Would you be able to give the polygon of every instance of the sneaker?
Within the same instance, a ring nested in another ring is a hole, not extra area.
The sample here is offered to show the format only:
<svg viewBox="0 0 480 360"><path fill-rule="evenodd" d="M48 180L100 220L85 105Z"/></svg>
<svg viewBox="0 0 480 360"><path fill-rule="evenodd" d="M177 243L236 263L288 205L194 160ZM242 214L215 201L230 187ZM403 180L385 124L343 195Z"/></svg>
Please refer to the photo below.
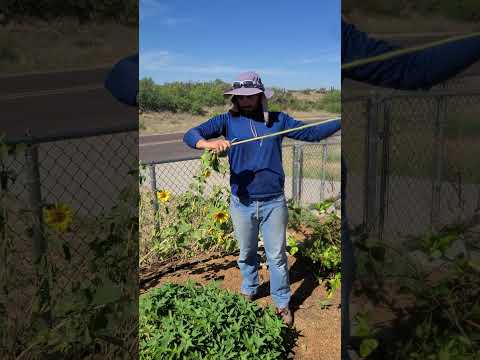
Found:
<svg viewBox="0 0 480 360"><path fill-rule="evenodd" d="M289 308L288 306L284 308L281 309L279 308L278 307L276 313L281 317L285 325L289 326L290 328L293 324L293 314Z"/></svg>
<svg viewBox="0 0 480 360"><path fill-rule="evenodd" d="M242 293L239 294L246 299L248 301L254 301L256 299L256 295L249 295Z"/></svg>

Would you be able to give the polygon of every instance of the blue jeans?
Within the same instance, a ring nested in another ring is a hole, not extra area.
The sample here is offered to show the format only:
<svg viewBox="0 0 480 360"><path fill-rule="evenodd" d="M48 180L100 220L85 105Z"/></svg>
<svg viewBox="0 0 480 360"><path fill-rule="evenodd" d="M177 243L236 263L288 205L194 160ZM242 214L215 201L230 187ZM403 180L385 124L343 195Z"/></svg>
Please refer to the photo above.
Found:
<svg viewBox="0 0 480 360"><path fill-rule="evenodd" d="M241 199L232 194L230 204L230 209L235 235L239 245L240 253L238 263L243 280L241 287L241 293L248 295L256 295L258 288L258 269L259 261L257 257L259 231L263 234L264 245L270 273L270 292L273 301L278 308L285 308L289 303L291 295L286 250L286 231L288 219L288 211L285 196L281 195L271 199L259 201L248 199Z"/></svg>

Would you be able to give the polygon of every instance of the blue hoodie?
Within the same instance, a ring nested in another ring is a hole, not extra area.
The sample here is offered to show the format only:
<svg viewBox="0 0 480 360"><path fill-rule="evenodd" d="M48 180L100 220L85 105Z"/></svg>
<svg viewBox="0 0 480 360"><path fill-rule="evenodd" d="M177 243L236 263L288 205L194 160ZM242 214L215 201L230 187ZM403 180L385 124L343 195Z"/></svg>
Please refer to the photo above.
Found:
<svg viewBox="0 0 480 360"><path fill-rule="evenodd" d="M460 40L404 55L387 60L372 63L347 70L342 72L342 78L350 78L354 80L368 83L373 85L404 90L428 89L451 78L480 59L480 36ZM364 32L360 31L353 25L342 21L342 50L341 59L343 65L356 60L382 54L400 48L384 41L371 38Z"/></svg>
<svg viewBox="0 0 480 360"><path fill-rule="evenodd" d="M284 185L285 177L282 162L282 141L284 136L302 141L317 142L331 135L340 129L340 119L328 123L261 140L233 146L229 150L228 155L230 166L230 182L232 194L242 198L248 198L254 200L263 200L284 194ZM268 126L262 121L252 119L242 116L234 117L229 112L214 117L200 125L189 130L184 136L184 142L193 149L199 140L216 138L223 135L225 139L231 141L235 139L238 141L255 137L255 132L259 136L297 127L305 124L282 112L270 112L269 117L270 121Z"/></svg>

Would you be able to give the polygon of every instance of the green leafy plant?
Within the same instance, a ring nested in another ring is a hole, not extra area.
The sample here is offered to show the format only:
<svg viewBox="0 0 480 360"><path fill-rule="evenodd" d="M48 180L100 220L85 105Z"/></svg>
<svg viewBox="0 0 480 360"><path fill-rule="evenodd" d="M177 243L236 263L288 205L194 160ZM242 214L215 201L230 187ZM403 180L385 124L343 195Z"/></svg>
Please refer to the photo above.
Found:
<svg viewBox="0 0 480 360"><path fill-rule="evenodd" d="M394 359L460 359L473 360L479 358L480 352L478 330L480 326L480 269L471 253L475 247L466 236L467 228L464 224L457 224L443 229L436 234L428 233L424 235L407 239L406 243L400 248L366 239L358 239L357 246L358 281L355 292L359 295L365 294L393 313L402 315L395 322L404 325L395 330L397 341L394 343L387 339L380 339L378 333L376 337L378 345L374 354ZM363 336L362 341L370 341L358 347L359 353L366 352L373 343L370 339L375 338L374 331L364 331L364 322L360 321L360 333L355 336ZM458 239L463 241L465 248L456 256L447 256L448 251ZM403 255L405 267L390 267L389 257ZM401 308L392 300L400 297L409 299L408 306L404 303ZM418 263L417 256L410 258L404 251L419 252L424 255ZM368 277L368 281L362 281L362 274L365 270L374 275Z"/></svg>
<svg viewBox="0 0 480 360"><path fill-rule="evenodd" d="M323 223L317 222L313 227L313 231L309 237L305 241L305 248L301 253L308 258L322 270L329 272L334 272L340 270L341 258L341 253L340 238L341 228L340 219L332 213Z"/></svg>
<svg viewBox="0 0 480 360"><path fill-rule="evenodd" d="M190 282L185 285L166 284L140 297L140 360L159 359L276 359L283 358L292 349L291 332L276 315L271 307L263 310L254 303L247 301L239 295L222 290L213 282L206 286L201 286Z"/></svg>
<svg viewBox="0 0 480 360"><path fill-rule="evenodd" d="M318 277L325 281L327 295L327 299L322 300L321 307L327 307L330 303L326 300L331 298L335 292L340 286L341 280L341 222L339 217L334 213L326 215L318 210L328 209L335 201L329 200L316 204L310 209L299 206L290 200L288 203L289 215L289 227L294 230L302 233L305 237L302 243L298 243L290 233L287 238L287 243L290 255L295 255L310 262L314 271ZM321 216L313 214L312 209L317 210Z"/></svg>
<svg viewBox="0 0 480 360"><path fill-rule="evenodd" d="M354 319L355 325L354 336L358 337L362 340L359 346L359 353L362 358L367 358L374 350L378 348L379 343L376 337L376 332L370 324L369 314L365 312L361 312L356 315Z"/></svg>
<svg viewBox="0 0 480 360"><path fill-rule="evenodd" d="M33 310L32 338L26 348L34 354L41 354L56 357L65 357L81 354L87 355L95 352L98 346L108 344L114 347L111 356L127 356L130 350L125 347L125 338L121 336L116 337L112 336L125 326L125 318L136 319L136 288L128 285L132 280L133 273L137 263L137 254L134 242L138 228L138 221L136 207L131 205L138 201L136 189L124 188L115 207L106 215L97 219L98 233L88 245L92 255L87 261L88 271L84 274L90 278L74 281L67 287L62 295L51 298L46 304L42 298L43 287L39 288ZM72 252L68 242L61 240L61 236L55 230L49 230L44 234L49 237L50 253L62 253L67 264L72 262ZM47 288L53 288L53 283L57 278L61 267L57 264L58 260L50 259L52 255L46 254L42 259L40 266L42 273L49 274L43 278L48 282ZM51 325L44 323L43 318L48 313L51 320ZM133 319L130 325L134 329L136 325Z"/></svg>
<svg viewBox="0 0 480 360"><path fill-rule="evenodd" d="M295 239L292 235L288 234L287 238L287 242L288 250L289 254L293 256L294 255L299 251L299 248L297 243Z"/></svg>
<svg viewBox="0 0 480 360"><path fill-rule="evenodd" d="M321 214L325 213L325 211L331 207L335 203L335 199L328 199L321 202L313 204L312 207L312 208L316 210Z"/></svg>
<svg viewBox="0 0 480 360"><path fill-rule="evenodd" d="M39 355L54 358L64 358L78 356L86 357L99 352L99 348L109 348L109 354L114 358L129 356L132 337L126 334L130 328L134 330L138 326L135 322L137 310L137 288L131 285L137 264L137 248L134 243L138 229L138 212L135 205L138 200L135 180L133 189L127 186L121 193L114 208L97 218L89 225L95 228L93 239L88 237L85 246L89 247L90 253L81 260L72 247L72 238L80 232L81 221L75 219L75 213L65 205L44 206L44 226L42 237L49 245L37 260L25 266L22 276L27 279L27 290L31 292L31 306L25 315L28 319L28 325L18 323L19 332L14 344L10 344L8 349L0 348L1 355L5 349L8 354L16 354L16 359L31 358ZM2 205L2 213L0 217L2 248L1 276L11 275L15 269L15 263L10 260L11 256L15 256L23 250L11 240L18 239L14 219L8 216L9 211ZM5 203L19 202L18 198L8 192L7 186L0 194ZM19 212L29 220L33 218L29 209L22 209L20 204ZM30 236L34 233L31 229L36 223L26 221L23 225L30 227L25 233ZM71 276L73 268L82 274L79 276ZM2 290L7 294L11 279ZM0 312L8 306L0 301ZM63 286L59 289L58 282L63 282ZM5 165L3 155L0 164ZM136 178L135 172L130 173ZM67 282L65 276L70 276ZM10 321L6 315L6 322Z"/></svg>
<svg viewBox="0 0 480 360"><path fill-rule="evenodd" d="M161 190L157 193L160 205L159 210L156 215L157 219L162 225L153 235L152 251L163 259L175 256L186 255L202 251L219 250L229 252L235 250L237 245L233 235L233 225L230 219L228 201L231 192L228 188L214 185L208 194L206 190L206 183L214 171L224 176L227 170L227 164L220 159L219 155L207 149L201 156L201 166L198 172L194 177L188 191L178 196L172 196L168 190Z"/></svg>

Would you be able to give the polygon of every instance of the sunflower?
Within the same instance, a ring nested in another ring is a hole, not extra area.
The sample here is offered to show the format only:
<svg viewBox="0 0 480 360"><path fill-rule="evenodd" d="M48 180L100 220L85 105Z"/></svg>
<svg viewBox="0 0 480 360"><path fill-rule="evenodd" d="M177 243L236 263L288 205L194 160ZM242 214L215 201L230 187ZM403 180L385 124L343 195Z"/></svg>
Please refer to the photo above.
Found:
<svg viewBox="0 0 480 360"><path fill-rule="evenodd" d="M65 232L73 220L73 216L71 208L64 204L58 203L59 204L47 206L43 211L46 224L51 228L56 230L60 232Z"/></svg>
<svg viewBox="0 0 480 360"><path fill-rule="evenodd" d="M213 214L213 220L214 218L215 222L219 222L221 224L227 221L229 217L228 213L225 211L218 211Z"/></svg>
<svg viewBox="0 0 480 360"><path fill-rule="evenodd" d="M219 236L218 234L217 241L220 244L226 243L225 242L226 239L224 234L220 234Z"/></svg>
<svg viewBox="0 0 480 360"><path fill-rule="evenodd" d="M168 202L170 200L170 196L171 196L170 192L166 190L161 190L157 191L157 199L162 202Z"/></svg>

